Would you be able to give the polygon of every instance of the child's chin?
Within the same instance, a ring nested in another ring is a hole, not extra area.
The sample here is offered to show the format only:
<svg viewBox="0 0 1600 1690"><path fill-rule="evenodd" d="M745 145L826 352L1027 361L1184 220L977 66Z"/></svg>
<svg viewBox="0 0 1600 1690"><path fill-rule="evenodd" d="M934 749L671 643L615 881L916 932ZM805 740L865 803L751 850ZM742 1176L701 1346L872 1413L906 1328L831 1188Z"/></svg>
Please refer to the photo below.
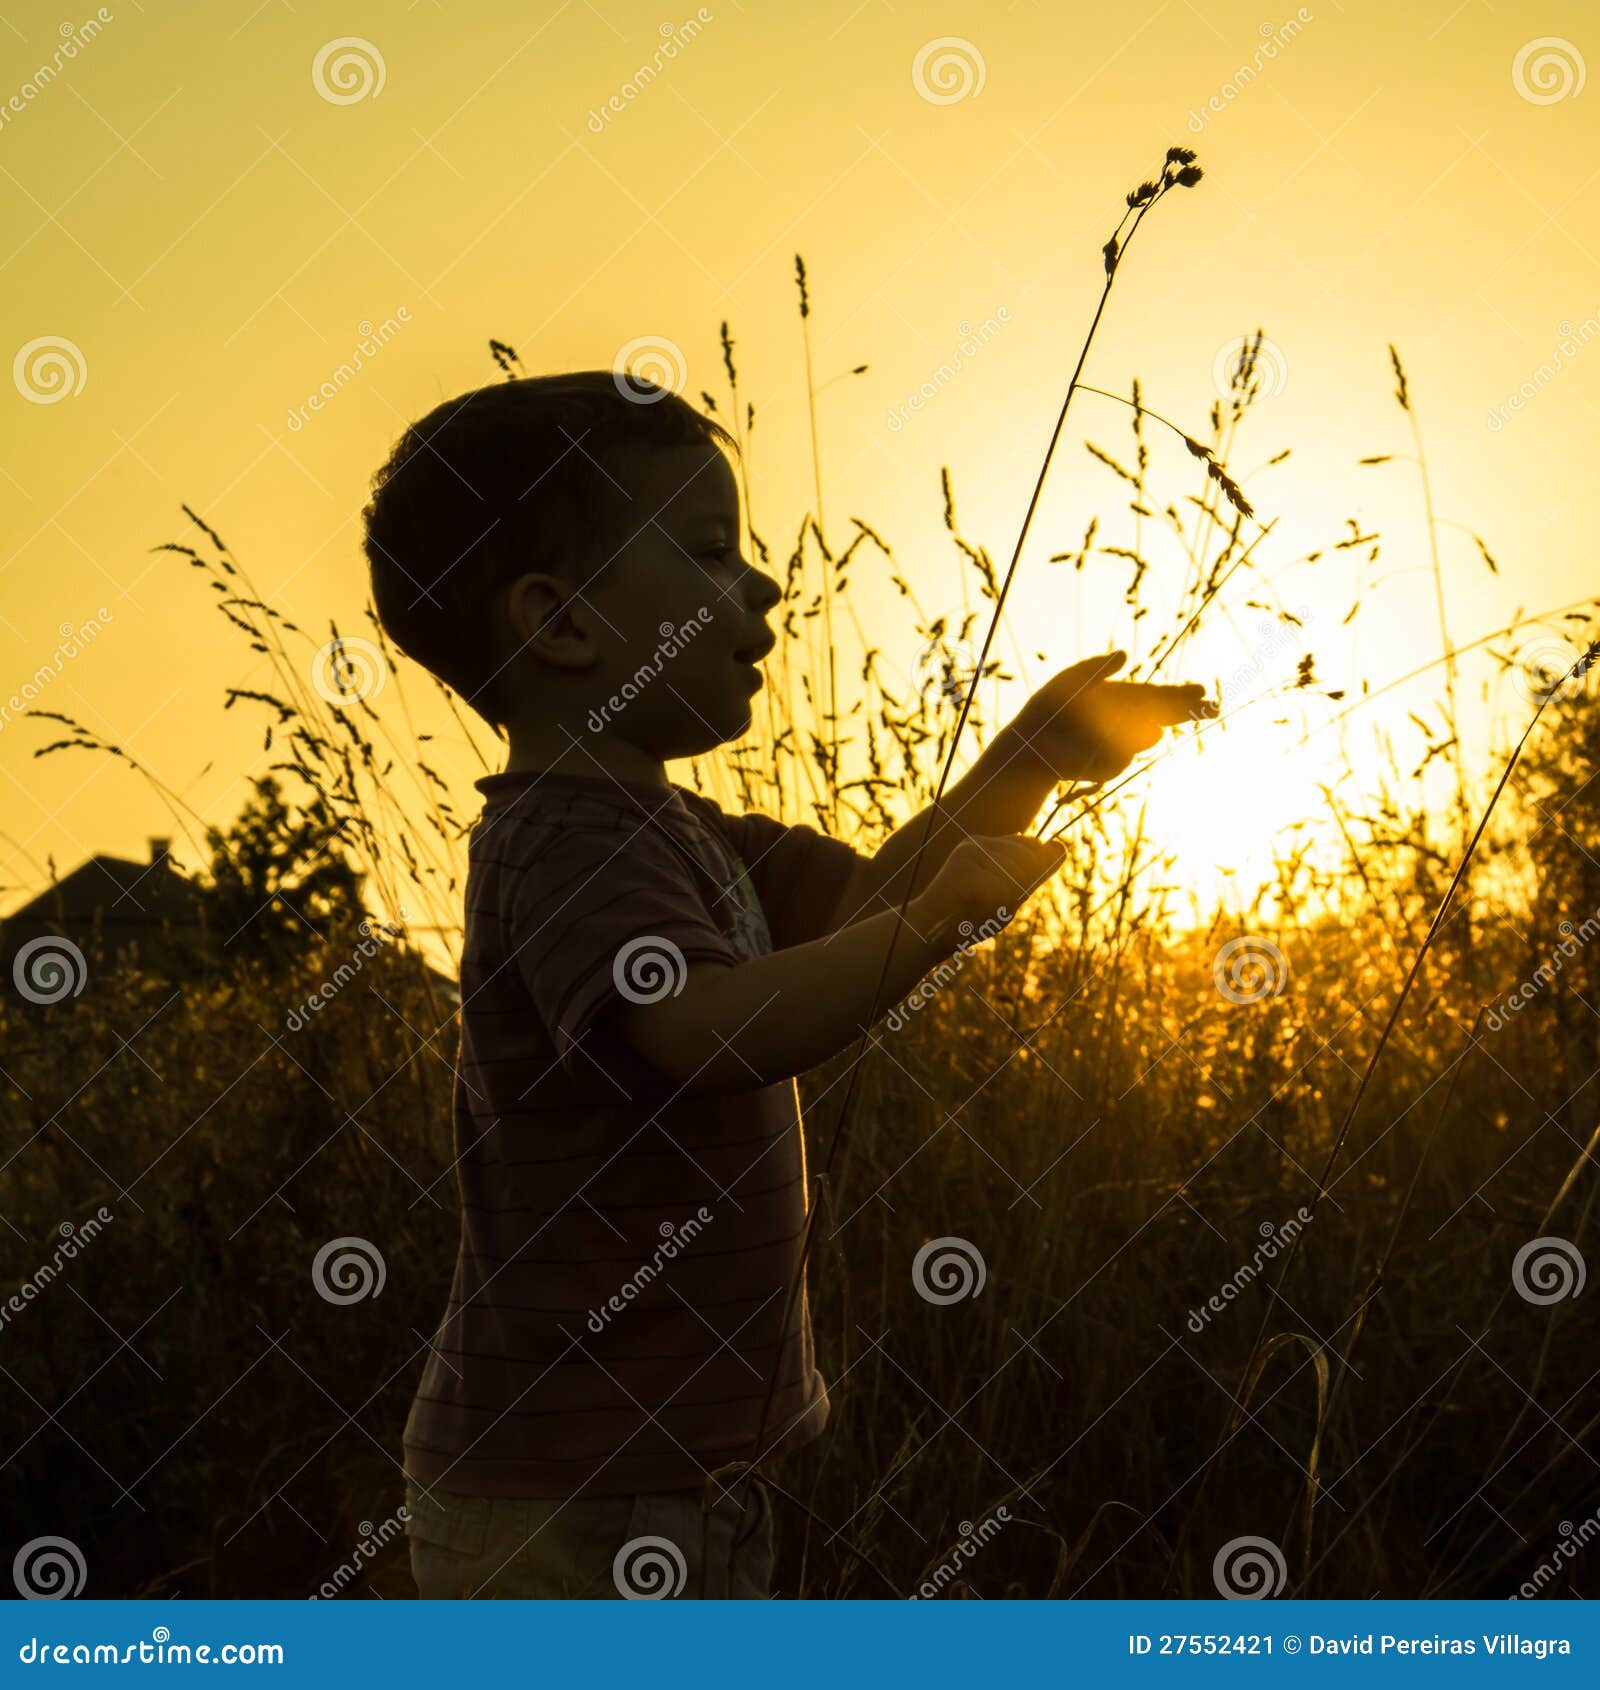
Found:
<svg viewBox="0 0 1600 1690"><path fill-rule="evenodd" d="M738 741L751 731L753 724L753 713L748 701L738 701L723 708L714 719L714 729L710 716L696 722L694 732L685 734L676 746L665 753L664 760L670 761L706 755L725 745Z"/></svg>
<svg viewBox="0 0 1600 1690"><path fill-rule="evenodd" d="M751 701L742 701L731 713L729 729L725 737L724 744L742 739L752 731L754 720L753 710Z"/></svg>
<svg viewBox="0 0 1600 1690"><path fill-rule="evenodd" d="M753 724L753 713L749 703L742 701L725 712L721 718L725 730L719 739L706 747L708 751L719 745L729 744L743 738L751 731Z"/></svg>

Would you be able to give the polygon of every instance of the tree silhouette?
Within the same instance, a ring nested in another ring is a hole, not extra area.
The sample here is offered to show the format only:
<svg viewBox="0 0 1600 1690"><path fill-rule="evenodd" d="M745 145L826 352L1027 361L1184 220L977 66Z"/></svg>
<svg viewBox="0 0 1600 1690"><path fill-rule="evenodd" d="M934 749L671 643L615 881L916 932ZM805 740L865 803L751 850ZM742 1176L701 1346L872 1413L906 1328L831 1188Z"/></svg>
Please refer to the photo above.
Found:
<svg viewBox="0 0 1600 1690"><path fill-rule="evenodd" d="M255 793L228 830L207 829L207 846L211 854L210 883L202 889L206 918L221 957L231 959L246 957L283 961L323 942L332 931L362 920L362 874L343 853L343 827L321 824L285 801L276 778L268 774L254 781Z"/></svg>

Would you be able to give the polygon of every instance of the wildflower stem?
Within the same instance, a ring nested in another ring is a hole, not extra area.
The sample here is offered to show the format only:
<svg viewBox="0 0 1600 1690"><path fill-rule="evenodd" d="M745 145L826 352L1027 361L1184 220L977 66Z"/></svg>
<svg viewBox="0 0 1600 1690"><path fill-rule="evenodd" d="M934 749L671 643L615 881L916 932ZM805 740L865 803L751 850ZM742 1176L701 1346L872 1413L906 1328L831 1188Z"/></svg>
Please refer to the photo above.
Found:
<svg viewBox="0 0 1600 1690"><path fill-rule="evenodd" d="M1146 214L1179 180L1169 173L1175 156L1170 151L1158 187L1146 183L1137 202L1132 195L1117 231L1105 248L1105 281L1039 469L1018 535L942 764L940 778L907 873L905 887L868 1012L851 1059L849 1076L819 1180L828 1181L846 1137L867 1047L911 899L917 890L920 864L940 811L957 750L1042 493L1046 478L1099 325L1102 321L1120 265ZM815 1234L817 1204L811 1203L786 1298L778 1349L769 1373L762 1410L757 1425L758 1462L770 1449L762 1446L787 1336ZM1193 154L1185 155L1182 186L1192 186L1199 174L1189 169ZM800 270L803 318L805 313L804 270ZM1132 221L1119 247L1118 235Z"/></svg>

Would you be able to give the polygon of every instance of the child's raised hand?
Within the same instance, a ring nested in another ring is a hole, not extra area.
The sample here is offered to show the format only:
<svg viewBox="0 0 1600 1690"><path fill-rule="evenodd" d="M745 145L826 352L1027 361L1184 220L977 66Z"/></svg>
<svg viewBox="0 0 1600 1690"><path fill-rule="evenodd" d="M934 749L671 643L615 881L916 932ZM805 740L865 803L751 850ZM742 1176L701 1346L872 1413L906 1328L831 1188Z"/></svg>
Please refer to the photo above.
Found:
<svg viewBox="0 0 1600 1690"><path fill-rule="evenodd" d="M1055 779L1099 783L1122 771L1137 753L1155 746L1164 730L1187 721L1215 718L1218 709L1200 686L1113 682L1109 679L1126 663L1126 652L1117 651L1070 666L1040 688L1008 727L1015 754L1030 757Z"/></svg>

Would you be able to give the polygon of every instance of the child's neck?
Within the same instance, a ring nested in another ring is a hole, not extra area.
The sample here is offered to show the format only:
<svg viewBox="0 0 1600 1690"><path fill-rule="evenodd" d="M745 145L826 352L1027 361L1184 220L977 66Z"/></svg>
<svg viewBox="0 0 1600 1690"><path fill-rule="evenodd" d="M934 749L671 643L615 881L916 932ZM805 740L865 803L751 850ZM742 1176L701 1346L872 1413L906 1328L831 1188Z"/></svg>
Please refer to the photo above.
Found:
<svg viewBox="0 0 1600 1690"><path fill-rule="evenodd" d="M650 754L610 734L584 732L577 735L551 730L547 724L524 728L513 724L508 729L508 755L504 773L557 773L622 780L668 789L671 784L664 764Z"/></svg>

